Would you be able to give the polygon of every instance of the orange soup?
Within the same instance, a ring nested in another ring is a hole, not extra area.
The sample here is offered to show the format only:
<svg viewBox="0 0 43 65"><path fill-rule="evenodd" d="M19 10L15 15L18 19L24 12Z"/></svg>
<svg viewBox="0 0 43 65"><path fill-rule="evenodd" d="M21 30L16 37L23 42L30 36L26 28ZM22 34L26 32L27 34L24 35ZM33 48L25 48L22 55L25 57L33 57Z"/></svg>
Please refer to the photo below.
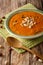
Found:
<svg viewBox="0 0 43 65"><path fill-rule="evenodd" d="M43 15L40 14L40 13L29 11L26 11L18 13L16 15L12 16L12 17L9 22L9 27L12 32L18 34L19 35L26 36L38 34L38 33L43 32Z"/></svg>

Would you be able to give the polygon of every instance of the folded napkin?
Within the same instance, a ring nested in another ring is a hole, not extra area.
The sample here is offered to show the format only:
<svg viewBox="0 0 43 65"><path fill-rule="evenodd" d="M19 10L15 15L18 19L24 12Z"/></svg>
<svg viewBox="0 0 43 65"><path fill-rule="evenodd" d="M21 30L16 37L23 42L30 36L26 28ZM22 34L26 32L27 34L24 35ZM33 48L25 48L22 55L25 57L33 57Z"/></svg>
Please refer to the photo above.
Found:
<svg viewBox="0 0 43 65"><path fill-rule="evenodd" d="M22 44L26 47L31 48L41 43L42 41L43 43L43 36L41 36L41 37L29 40L30 39L25 39L17 38L18 40L22 42ZM4 27L2 28L0 28L0 36L1 36L6 40L7 37L10 36L11 36ZM13 12L18 10L21 9L25 8L26 9L27 8L32 9L36 9L33 5L29 3L30 4L25 5L18 9L13 11ZM26 51L22 49L12 48L15 50L19 53L22 53ZM6 18L10 15L9 14L13 13L12 12L8 14L5 16ZM6 20L5 18L4 22Z"/></svg>

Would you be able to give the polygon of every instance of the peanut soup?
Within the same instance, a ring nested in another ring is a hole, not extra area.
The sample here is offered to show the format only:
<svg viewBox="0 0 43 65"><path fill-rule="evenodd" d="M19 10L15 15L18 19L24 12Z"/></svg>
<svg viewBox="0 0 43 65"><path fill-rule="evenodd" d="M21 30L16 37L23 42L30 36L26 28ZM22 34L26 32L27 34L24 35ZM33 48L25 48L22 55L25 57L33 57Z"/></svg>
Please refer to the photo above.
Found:
<svg viewBox="0 0 43 65"><path fill-rule="evenodd" d="M9 27L12 32L18 34L18 35L27 36L38 34L38 33L43 32L43 15L39 13L31 11L25 11L21 12L16 14L17 15L12 16L9 22Z"/></svg>

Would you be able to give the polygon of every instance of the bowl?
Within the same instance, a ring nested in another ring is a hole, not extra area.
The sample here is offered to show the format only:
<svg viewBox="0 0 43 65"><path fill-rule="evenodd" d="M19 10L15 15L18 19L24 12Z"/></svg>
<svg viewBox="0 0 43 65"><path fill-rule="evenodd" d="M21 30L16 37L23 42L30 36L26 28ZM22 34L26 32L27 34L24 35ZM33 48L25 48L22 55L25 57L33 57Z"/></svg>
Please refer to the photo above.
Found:
<svg viewBox="0 0 43 65"><path fill-rule="evenodd" d="M36 9L38 10L32 9L20 9L22 10L15 11L9 14L8 18L7 16L5 23L4 21L4 25L6 29L9 33L11 35L14 37L22 38L27 39L31 39L39 37L43 35L43 32L41 32L37 34L29 36L23 36L13 33L10 29L8 25L9 21L10 20L12 16L20 12L27 11L31 11L39 13L43 15L43 11Z"/></svg>

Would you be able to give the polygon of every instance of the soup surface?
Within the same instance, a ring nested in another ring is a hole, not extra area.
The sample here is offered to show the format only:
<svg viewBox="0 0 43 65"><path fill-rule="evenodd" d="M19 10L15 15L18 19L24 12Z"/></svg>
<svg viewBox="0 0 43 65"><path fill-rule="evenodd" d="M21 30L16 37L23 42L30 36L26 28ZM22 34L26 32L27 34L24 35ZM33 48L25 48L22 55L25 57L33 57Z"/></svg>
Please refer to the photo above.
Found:
<svg viewBox="0 0 43 65"><path fill-rule="evenodd" d="M26 36L38 34L38 33L43 32L43 15L36 12L28 11L23 11L25 12L20 12L16 14L13 16L12 17L9 22L9 27L12 32L15 33L19 35Z"/></svg>

